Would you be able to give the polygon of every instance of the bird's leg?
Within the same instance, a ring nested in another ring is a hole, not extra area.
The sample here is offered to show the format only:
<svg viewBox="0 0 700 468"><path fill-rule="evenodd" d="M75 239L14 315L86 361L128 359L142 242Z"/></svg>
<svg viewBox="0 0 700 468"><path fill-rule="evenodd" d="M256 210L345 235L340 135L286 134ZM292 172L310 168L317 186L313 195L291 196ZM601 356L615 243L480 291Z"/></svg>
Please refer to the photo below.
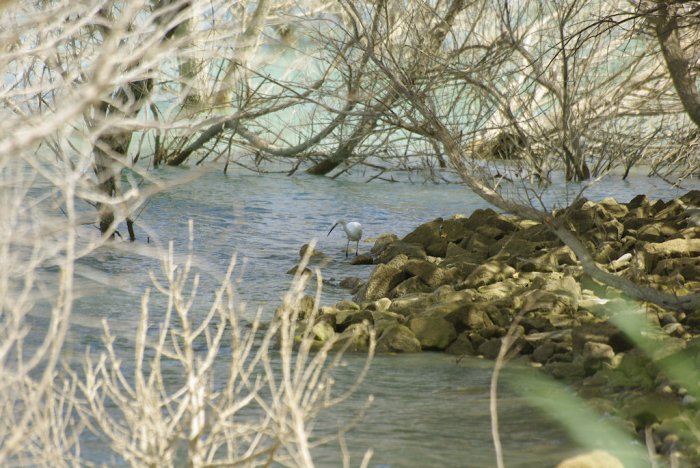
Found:
<svg viewBox="0 0 700 468"><path fill-rule="evenodd" d="M346 245L346 258L348 258L348 257L349 241L349 239Z"/></svg>
<svg viewBox="0 0 700 468"><path fill-rule="evenodd" d="M356 244L356 256L358 255L359 247L359 239Z"/></svg>

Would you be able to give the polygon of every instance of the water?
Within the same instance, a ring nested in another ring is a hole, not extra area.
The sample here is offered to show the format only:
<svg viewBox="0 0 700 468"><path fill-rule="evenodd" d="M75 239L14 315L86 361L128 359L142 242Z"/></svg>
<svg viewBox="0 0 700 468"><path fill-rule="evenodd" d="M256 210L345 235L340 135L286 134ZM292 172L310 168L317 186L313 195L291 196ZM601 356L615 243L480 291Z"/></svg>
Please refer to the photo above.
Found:
<svg viewBox="0 0 700 468"><path fill-rule="evenodd" d="M208 171L190 183L174 187L154 197L138 216L137 243L103 248L78 263L80 297L77 304L66 349L79 359L85 346L97 346L101 319L108 319L112 332L128 342L134 334L141 295L148 282L147 271L160 271L155 251L172 240L177 252L184 253L188 247L188 220L194 220L194 249L197 269L202 273L200 295L205 296L216 289L232 254L239 256L235 276L240 303L244 303L249 314L260 306L268 318L291 283L291 276L284 273L298 263L300 246L316 238L320 250L331 256L332 262L322 270L326 281L322 302L329 304L349 297L349 292L334 285L345 276L368 277L372 266L353 266L344 258L345 238L342 231L325 236L336 219L361 220L365 233L359 250L368 251L376 237L384 233L407 234L420 223L458 213L466 214L488 205L460 184L446 185L375 182L368 184L361 180L333 180L306 176L256 175L244 172L225 175L220 171ZM339 421L348 421L370 394L375 399L361 423L346 436L353 466L358 464L366 448L374 451L372 467L494 466L488 407L488 385L492 363L474 358L456 361L454 357L430 352L415 355L377 356L366 381L354 397L322 418L315 429L320 432L336 430ZM501 431L508 466L552 466L575 447L560 426L523 402L513 391L503 388L501 403ZM686 192L637 174L625 183L616 178L599 184L586 193L591 200L612 196L623 202L638 193L668 199ZM340 452L336 445L314 450L319 466L339 466ZM547 203L563 205L574 189L553 190L546 198ZM173 180L184 173L174 169L155 172L155 177ZM350 369L359 367L362 357L349 355L345 360ZM151 313L158 316L156 299ZM348 383L339 377L339 386Z"/></svg>

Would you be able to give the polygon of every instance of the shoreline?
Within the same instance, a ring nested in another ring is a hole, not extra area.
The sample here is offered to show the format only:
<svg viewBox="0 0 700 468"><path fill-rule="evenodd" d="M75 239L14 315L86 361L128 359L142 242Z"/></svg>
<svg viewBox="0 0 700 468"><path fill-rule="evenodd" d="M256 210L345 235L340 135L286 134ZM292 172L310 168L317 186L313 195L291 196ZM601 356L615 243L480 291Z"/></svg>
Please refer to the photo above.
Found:
<svg viewBox="0 0 700 468"><path fill-rule="evenodd" d="M624 426L643 440L652 440L657 454L693 464L700 462L700 440L689 430L687 420L700 422L700 372L694 362L700 362L700 313L675 311L626 298L621 292L586 275L573 252L542 224L503 215L486 208L470 215L427 221L401 239L391 233L380 236L369 253L354 258L352 263L376 265L366 282L346 281L354 286L352 299L321 307L312 328L319 344L334 338L334 346L362 352L368 348L371 327L376 334L376 351L393 353L434 351L496 359L506 336L510 338L509 357L514 357L573 387L588 402L623 421ZM692 208L700 204L700 191L692 191L667 203L640 195L623 204L609 198L596 203L583 199L560 214L605 270L679 297L700 290L700 228L695 225ZM693 376L680 383L671 366L684 366ZM298 316L303 320L315 306L309 297Z"/></svg>

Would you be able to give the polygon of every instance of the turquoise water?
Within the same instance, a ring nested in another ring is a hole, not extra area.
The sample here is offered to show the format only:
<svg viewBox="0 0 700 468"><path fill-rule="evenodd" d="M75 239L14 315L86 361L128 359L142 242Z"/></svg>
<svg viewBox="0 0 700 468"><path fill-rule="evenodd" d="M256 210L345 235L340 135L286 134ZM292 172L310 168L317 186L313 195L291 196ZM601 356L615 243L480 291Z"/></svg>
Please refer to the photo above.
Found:
<svg viewBox="0 0 700 468"><path fill-rule="evenodd" d="M353 266L344 258L345 238L341 231L326 235L337 218L361 221L365 232L359 251L369 251L374 238L384 233L407 234L420 223L458 213L466 214L488 205L459 184L365 182L362 178L332 181L325 178L237 173L225 175L220 171L208 171L190 183L167 190L153 198L138 216L137 243L102 248L78 263L80 293L66 349L76 363L86 346L99 347L100 321L107 318L113 333L122 337L125 351L134 335L141 293L148 284L148 270L159 271L156 249L172 240L178 252L186 252L189 219L194 222L196 268L203 274L199 294L213 293L226 269L230 256L236 253L239 267L234 272L240 301L250 313L260 306L268 318L292 281L286 272L298 262L300 246L314 239L332 261L321 271L327 282L322 292L324 305L349 297L349 292L334 285L345 276L368 277L372 266ZM336 430L340 422L349 420L370 394L375 399L361 423L347 435L352 467L357 465L366 449L374 450L372 466L389 467L478 467L495 465L488 408L488 386L492 362L475 359L460 360L442 354L424 353L415 355L377 356L363 385L351 400L325 414L316 426L317 433L324 434ZM503 387L501 405L501 432L508 466L552 466L575 448L563 429L510 390ZM639 192L654 198L669 198L686 192L638 175L623 183L617 178L598 184L586 194L593 199L613 196L624 202ZM315 450L318 466L339 466L340 450L331 444ZM551 191L545 202L562 204L575 193L575 189ZM153 173L157 177L173 180L184 173L180 168ZM100 453L100 444L87 447L93 458L112 461L112 456ZM346 367L351 370L361 366L362 355L345 357ZM337 379L341 388L349 382L351 374ZM151 313L155 321L159 314L156 300ZM95 233L86 229L83 234L86 240Z"/></svg>

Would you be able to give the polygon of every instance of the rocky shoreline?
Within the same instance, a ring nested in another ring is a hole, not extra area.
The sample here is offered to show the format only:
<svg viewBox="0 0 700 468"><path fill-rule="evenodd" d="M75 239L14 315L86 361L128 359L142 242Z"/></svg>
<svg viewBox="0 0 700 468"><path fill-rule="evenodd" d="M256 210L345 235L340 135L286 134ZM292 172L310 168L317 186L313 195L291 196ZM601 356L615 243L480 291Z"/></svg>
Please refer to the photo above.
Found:
<svg viewBox="0 0 700 468"><path fill-rule="evenodd" d="M488 208L471 214L426 222L401 239L391 234L379 237L369 253L355 258L354 263L372 263L376 265L367 282L346 281L354 286L353 299L321 307L313 329L319 344L334 336L337 344L360 352L368 348L370 327L376 332L376 352L405 352L434 351L496 359L507 332L512 335L510 354L577 388L592 404L626 422L627 427L639 434L651 433L657 454L673 455L692 465L700 459L700 438L686 428L700 422L698 400L700 376L700 314L667 310L652 304L631 302L619 291L587 277L573 252L542 224L496 213ZM666 202L641 195L624 204L609 198L596 203L583 199L560 213L595 257L595 261L607 271L679 296L700 290L700 228L695 225L692 207L700 205L700 191L692 191L677 199ZM655 330L644 335L653 345L643 350L610 319L633 310ZM694 388L685 388L667 378L663 364L680 358L699 370ZM306 298L306 308L313 308L313 298Z"/></svg>

